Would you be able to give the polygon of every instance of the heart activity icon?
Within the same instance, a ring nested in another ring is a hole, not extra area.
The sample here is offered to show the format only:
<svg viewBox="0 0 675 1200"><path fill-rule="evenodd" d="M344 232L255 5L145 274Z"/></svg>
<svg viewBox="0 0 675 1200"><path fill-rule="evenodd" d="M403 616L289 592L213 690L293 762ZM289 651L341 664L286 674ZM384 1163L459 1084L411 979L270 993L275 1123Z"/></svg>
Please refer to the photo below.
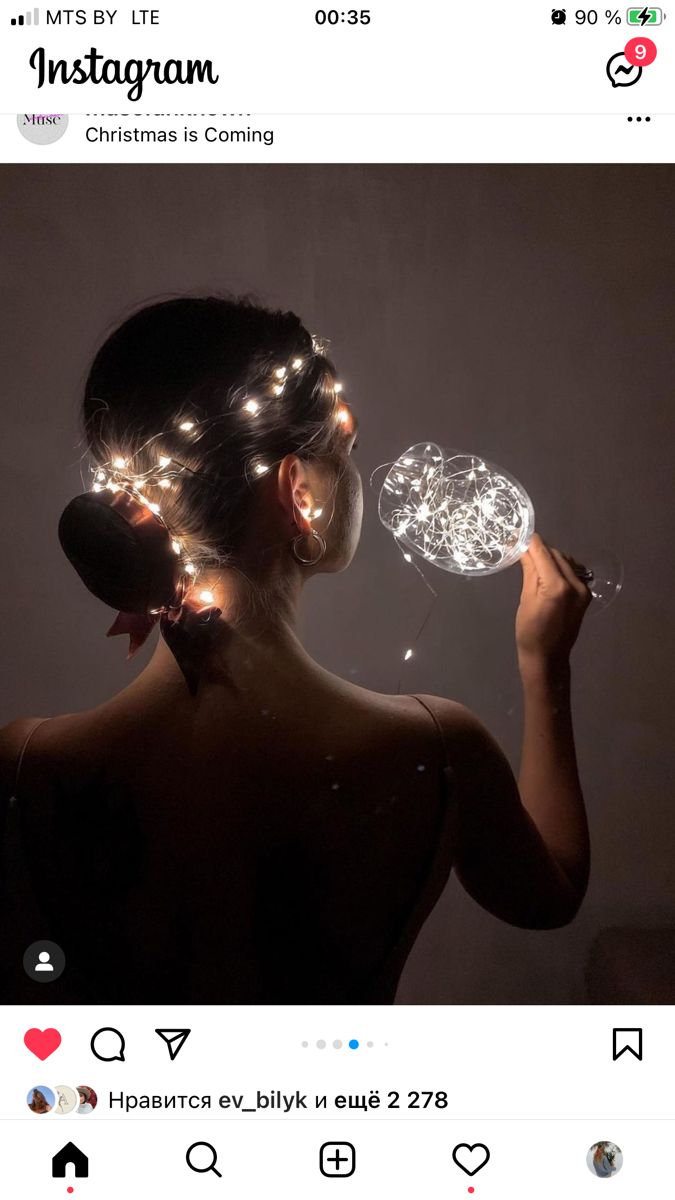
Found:
<svg viewBox="0 0 675 1200"><path fill-rule="evenodd" d="M476 1143L472 1145L461 1143L454 1147L452 1154L453 1161L467 1175L474 1176L486 1165L490 1158L490 1151L484 1143Z"/></svg>

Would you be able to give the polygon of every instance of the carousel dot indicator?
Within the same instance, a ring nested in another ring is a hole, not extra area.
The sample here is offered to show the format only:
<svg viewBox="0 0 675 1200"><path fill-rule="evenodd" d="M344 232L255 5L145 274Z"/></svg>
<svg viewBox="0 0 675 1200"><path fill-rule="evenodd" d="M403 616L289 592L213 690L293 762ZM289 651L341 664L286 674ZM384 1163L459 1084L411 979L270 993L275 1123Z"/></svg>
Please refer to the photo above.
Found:
<svg viewBox="0 0 675 1200"><path fill-rule="evenodd" d="M342 1046L342 1041L338 1039L337 1039L333 1041L333 1047L336 1049L340 1049Z"/></svg>
<svg viewBox="0 0 675 1200"><path fill-rule="evenodd" d="M317 1048L321 1050L325 1048L326 1046L326 1041L322 1039L319 1039L316 1044Z"/></svg>
<svg viewBox="0 0 675 1200"><path fill-rule="evenodd" d="M355 1039L351 1039L348 1044L350 1049L354 1050L358 1049L359 1045L359 1041Z"/></svg>

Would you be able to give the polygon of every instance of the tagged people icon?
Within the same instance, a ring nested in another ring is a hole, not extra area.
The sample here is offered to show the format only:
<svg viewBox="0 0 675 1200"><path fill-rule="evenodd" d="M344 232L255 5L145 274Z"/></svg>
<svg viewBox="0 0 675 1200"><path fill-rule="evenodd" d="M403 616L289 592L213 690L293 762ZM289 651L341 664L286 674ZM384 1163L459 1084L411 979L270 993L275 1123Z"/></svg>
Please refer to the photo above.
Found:
<svg viewBox="0 0 675 1200"><path fill-rule="evenodd" d="M58 944L47 940L41 940L28 946L23 956L23 966L28 977L39 983L54 982L60 977L65 969L66 961L64 952Z"/></svg>

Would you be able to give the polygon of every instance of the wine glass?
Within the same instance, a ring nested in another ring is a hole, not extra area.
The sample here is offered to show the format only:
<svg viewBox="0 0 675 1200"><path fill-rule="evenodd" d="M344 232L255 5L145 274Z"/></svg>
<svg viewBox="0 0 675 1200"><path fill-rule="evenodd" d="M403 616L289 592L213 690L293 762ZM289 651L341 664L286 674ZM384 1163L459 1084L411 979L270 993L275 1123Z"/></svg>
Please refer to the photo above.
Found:
<svg viewBox="0 0 675 1200"><path fill-rule="evenodd" d="M378 509L380 520L393 534L408 562L414 553L444 570L468 577L493 574L514 564L527 548L534 531L534 507L522 484L507 471L475 454L442 448L432 441L410 446L389 468L379 492ZM573 571L588 585L595 602L590 611L604 610L619 593L623 581L623 566L614 554L604 550L586 564L572 560Z"/></svg>

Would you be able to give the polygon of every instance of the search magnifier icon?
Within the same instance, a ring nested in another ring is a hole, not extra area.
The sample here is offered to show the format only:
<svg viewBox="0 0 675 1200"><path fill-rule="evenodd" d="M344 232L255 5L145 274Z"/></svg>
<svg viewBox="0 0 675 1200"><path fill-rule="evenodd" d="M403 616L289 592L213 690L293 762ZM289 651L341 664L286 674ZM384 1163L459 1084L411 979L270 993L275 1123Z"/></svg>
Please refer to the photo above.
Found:
<svg viewBox="0 0 675 1200"><path fill-rule="evenodd" d="M216 1150L210 1143L204 1142L196 1142L189 1147L186 1153L186 1159L188 1167L196 1173L206 1173L212 1170L220 1179L223 1175L218 1171L216 1166L217 1160L217 1154ZM201 1153L201 1148L205 1148L210 1154L205 1155Z"/></svg>

